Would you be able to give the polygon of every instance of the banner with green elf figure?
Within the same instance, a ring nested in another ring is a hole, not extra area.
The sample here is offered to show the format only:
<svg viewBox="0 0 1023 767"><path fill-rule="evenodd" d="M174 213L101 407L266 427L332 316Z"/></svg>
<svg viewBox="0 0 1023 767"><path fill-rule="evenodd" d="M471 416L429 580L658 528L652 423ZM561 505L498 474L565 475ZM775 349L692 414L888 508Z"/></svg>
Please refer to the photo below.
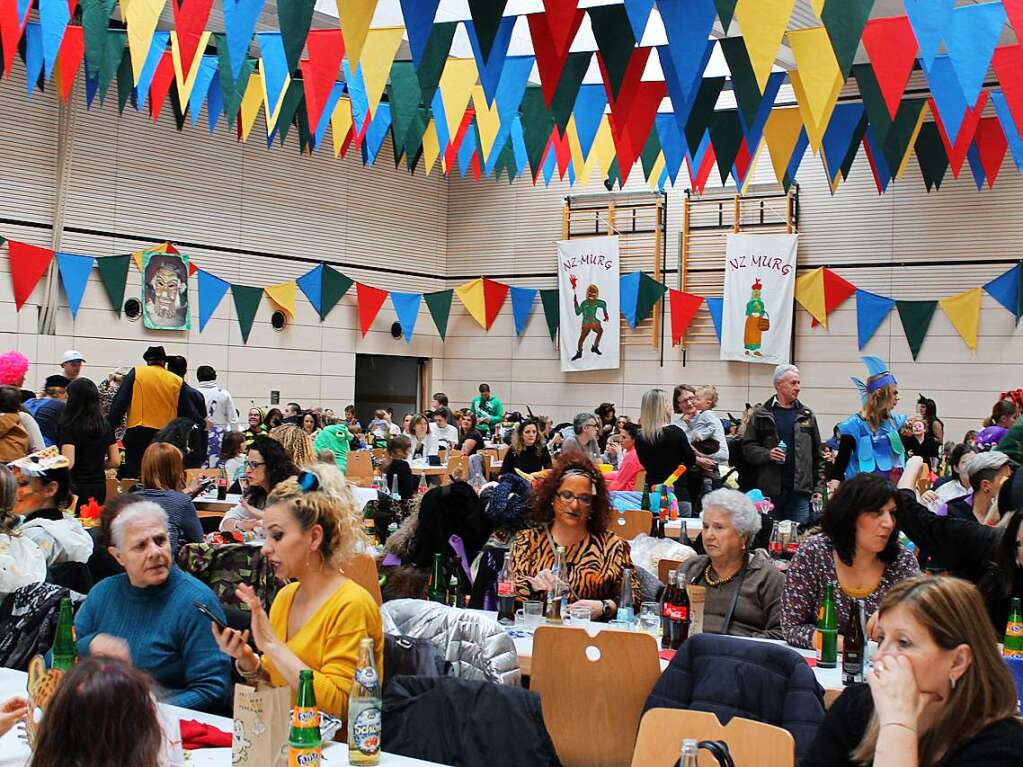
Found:
<svg viewBox="0 0 1023 767"><path fill-rule="evenodd" d="M727 241L726 265L720 359L724 360L754 362L775 365L790 361L798 234L730 234Z"/></svg>
<svg viewBox="0 0 1023 767"><path fill-rule="evenodd" d="M560 307L560 337L561 371L566 372L619 368L620 363L620 327L621 323L620 296L619 236L604 237L585 237L557 242Z"/></svg>

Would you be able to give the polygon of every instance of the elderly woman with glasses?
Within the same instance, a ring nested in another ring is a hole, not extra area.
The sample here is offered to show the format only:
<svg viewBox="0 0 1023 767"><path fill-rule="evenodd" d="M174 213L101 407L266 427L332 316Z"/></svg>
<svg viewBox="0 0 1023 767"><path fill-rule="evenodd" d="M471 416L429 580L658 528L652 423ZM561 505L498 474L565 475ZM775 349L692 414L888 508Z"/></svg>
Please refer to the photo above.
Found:
<svg viewBox="0 0 1023 767"><path fill-rule="evenodd" d="M609 529L610 510L607 489L602 475L585 456L574 453L560 459L534 493L532 513L539 526L521 531L514 538L509 555L518 598L530 599L555 587L557 577L553 572L556 546L565 548L565 572L559 577L568 587L570 607L576 605L588 607L593 619L611 619L616 613L622 590L623 568L632 570L634 600L639 598L640 591L628 544Z"/></svg>
<svg viewBox="0 0 1023 767"><path fill-rule="evenodd" d="M752 548L752 543L761 527L761 519L752 502L746 495L734 490L723 488L704 495L702 540L706 554L688 559L678 568L686 583L705 587L704 632L736 636L779 639L783 638L779 605L786 580L764 550Z"/></svg>

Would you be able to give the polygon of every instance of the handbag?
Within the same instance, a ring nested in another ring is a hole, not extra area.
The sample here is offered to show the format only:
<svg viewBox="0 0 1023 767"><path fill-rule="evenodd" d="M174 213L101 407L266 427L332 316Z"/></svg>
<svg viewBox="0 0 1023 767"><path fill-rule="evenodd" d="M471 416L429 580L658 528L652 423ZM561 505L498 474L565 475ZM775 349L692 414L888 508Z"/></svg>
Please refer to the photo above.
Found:
<svg viewBox="0 0 1023 767"><path fill-rule="evenodd" d="M710 752L714 757L717 763L721 767L735 767L735 763L730 753L727 743L722 740L707 740L698 742L698 749L702 749ZM673 767L681 767L681 758L675 762Z"/></svg>
<svg viewBox="0 0 1023 767"><path fill-rule="evenodd" d="M768 331L770 328L770 322L769 318L765 317L760 317L758 323L760 332Z"/></svg>

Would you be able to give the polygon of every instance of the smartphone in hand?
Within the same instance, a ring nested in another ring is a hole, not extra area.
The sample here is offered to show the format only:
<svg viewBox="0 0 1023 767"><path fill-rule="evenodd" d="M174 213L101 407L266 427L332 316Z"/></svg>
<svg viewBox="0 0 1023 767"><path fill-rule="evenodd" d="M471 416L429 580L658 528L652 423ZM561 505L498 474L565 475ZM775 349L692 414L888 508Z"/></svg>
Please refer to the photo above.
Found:
<svg viewBox="0 0 1023 767"><path fill-rule="evenodd" d="M205 616L222 630L228 628L227 624L219 617L205 604L197 600L192 602L196 610Z"/></svg>

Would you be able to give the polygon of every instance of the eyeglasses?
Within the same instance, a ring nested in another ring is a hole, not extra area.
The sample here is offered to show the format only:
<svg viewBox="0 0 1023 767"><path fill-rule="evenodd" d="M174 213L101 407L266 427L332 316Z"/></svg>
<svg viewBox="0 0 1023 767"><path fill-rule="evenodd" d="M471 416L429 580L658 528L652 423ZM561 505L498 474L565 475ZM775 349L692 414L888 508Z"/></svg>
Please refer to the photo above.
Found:
<svg viewBox="0 0 1023 767"><path fill-rule="evenodd" d="M595 423L592 422L585 424L584 428L588 428L597 429L598 427L599 426Z"/></svg>
<svg viewBox="0 0 1023 767"><path fill-rule="evenodd" d="M265 466L267 462L251 461L246 461L245 466L246 469L256 469Z"/></svg>
<svg viewBox="0 0 1023 767"><path fill-rule="evenodd" d="M581 494L577 495L569 491L558 491L556 495L565 503L570 503L573 501L577 501L581 506L588 507L592 506L594 498L593 494Z"/></svg>

